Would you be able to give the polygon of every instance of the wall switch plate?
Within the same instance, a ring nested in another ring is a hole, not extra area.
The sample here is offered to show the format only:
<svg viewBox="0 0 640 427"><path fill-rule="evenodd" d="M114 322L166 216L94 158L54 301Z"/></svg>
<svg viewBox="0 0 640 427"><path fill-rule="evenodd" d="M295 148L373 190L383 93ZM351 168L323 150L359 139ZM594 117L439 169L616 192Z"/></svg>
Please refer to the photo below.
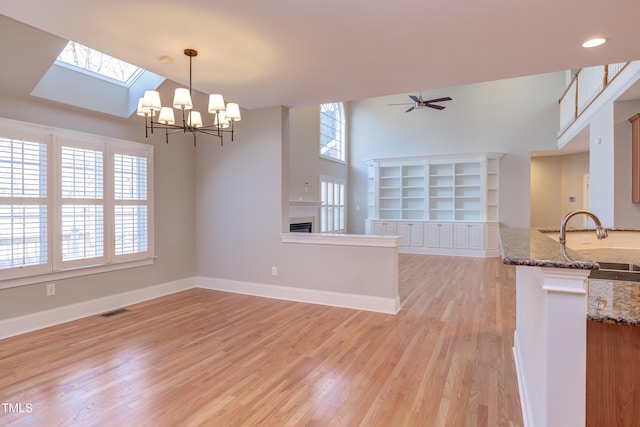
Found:
<svg viewBox="0 0 640 427"><path fill-rule="evenodd" d="M271 272L272 276L277 276L278 272L277 271L277 267L275 266L273 266Z"/></svg>
<svg viewBox="0 0 640 427"><path fill-rule="evenodd" d="M55 295L56 291L55 287L55 283L48 283L46 287L46 292L47 296L51 296Z"/></svg>

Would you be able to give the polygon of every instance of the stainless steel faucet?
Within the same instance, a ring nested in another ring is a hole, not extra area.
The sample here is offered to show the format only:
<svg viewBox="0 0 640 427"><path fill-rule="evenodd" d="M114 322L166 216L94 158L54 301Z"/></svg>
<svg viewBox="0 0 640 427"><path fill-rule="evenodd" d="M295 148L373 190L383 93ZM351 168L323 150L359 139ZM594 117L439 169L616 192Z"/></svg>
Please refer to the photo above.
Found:
<svg viewBox="0 0 640 427"><path fill-rule="evenodd" d="M559 238L559 242L564 245L566 242L566 226L568 221L574 216L579 214L583 214L588 216L593 219L593 220L596 225L596 230L595 230L598 240L602 240L607 238L608 234L605 228L603 228L601 222L597 216L593 213L587 210L577 210L569 212L565 215L561 222Z"/></svg>

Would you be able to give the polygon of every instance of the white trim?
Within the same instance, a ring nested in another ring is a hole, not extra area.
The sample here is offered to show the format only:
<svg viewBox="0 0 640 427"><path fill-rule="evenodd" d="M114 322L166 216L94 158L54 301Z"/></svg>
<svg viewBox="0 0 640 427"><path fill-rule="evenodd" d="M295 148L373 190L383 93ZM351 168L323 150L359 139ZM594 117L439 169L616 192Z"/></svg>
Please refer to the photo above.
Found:
<svg viewBox="0 0 640 427"><path fill-rule="evenodd" d="M4 279L0 281L0 290L3 289L40 283L47 282L88 275L102 273L119 270L149 265L154 263L155 257L126 262L121 262L113 264L106 264L93 266L81 267L74 269L53 272L49 272L45 274L33 275Z"/></svg>
<svg viewBox="0 0 640 427"><path fill-rule="evenodd" d="M390 298L306 289L222 279L198 277L190 277L171 282L155 285L132 291L117 294L7 319L0 320L0 340L18 335L72 321L182 291L198 287L206 289L269 298L323 305L390 314L397 314L401 307L399 296L395 298Z"/></svg>
<svg viewBox="0 0 640 427"><path fill-rule="evenodd" d="M195 287L195 278L188 278L153 286L74 304L64 306L27 315L11 318L0 321L0 339L2 339L86 317L167 295Z"/></svg>
<svg viewBox="0 0 640 427"><path fill-rule="evenodd" d="M281 240L283 243L314 244L349 246L380 247L399 247L400 236L367 235L349 234L312 233L281 233Z"/></svg>
<svg viewBox="0 0 640 427"><path fill-rule="evenodd" d="M204 277L198 277L196 281L197 287L213 290L291 301L324 305L391 314L397 314L400 309L400 297L390 298L317 290L239 281Z"/></svg>
<svg viewBox="0 0 640 427"><path fill-rule="evenodd" d="M542 274L537 277L542 277L542 289L550 293L560 293L582 295L586 295L586 282L591 270L579 269L553 268L545 268L537 270Z"/></svg>
<svg viewBox="0 0 640 427"><path fill-rule="evenodd" d="M526 377L522 369L523 363L519 348L519 338L516 330L514 333L514 341L513 354L517 377L523 422L523 427L532 427L534 426L530 411L529 409L531 405L527 391L528 389L526 382Z"/></svg>

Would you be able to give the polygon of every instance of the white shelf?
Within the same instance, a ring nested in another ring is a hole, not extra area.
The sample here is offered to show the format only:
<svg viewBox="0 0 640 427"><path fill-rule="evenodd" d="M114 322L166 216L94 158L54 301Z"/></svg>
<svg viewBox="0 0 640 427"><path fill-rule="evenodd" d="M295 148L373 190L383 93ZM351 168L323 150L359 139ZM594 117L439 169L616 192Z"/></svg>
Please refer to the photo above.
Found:
<svg viewBox="0 0 640 427"><path fill-rule="evenodd" d="M489 221L498 221L499 179L499 154L479 153L473 154L442 156L430 156L395 159L384 159L374 160L368 163L368 183L374 187L368 191L368 213L374 212L368 219L393 220L411 220L468 221L474 222Z"/></svg>

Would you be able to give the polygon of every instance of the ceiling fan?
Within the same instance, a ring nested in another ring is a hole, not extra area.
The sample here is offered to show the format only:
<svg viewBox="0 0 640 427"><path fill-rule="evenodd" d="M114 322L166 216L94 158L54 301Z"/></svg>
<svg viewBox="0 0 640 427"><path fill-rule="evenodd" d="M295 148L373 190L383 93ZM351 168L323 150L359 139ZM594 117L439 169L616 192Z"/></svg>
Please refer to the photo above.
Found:
<svg viewBox="0 0 640 427"><path fill-rule="evenodd" d="M427 100L423 100L421 92L419 96L411 95L408 96L415 102L411 103L389 104L387 105L413 105L404 112L409 112L415 109L422 109L427 107L439 110L445 109L444 106L433 104L440 102L449 101L453 99L450 97L446 97Z"/></svg>

